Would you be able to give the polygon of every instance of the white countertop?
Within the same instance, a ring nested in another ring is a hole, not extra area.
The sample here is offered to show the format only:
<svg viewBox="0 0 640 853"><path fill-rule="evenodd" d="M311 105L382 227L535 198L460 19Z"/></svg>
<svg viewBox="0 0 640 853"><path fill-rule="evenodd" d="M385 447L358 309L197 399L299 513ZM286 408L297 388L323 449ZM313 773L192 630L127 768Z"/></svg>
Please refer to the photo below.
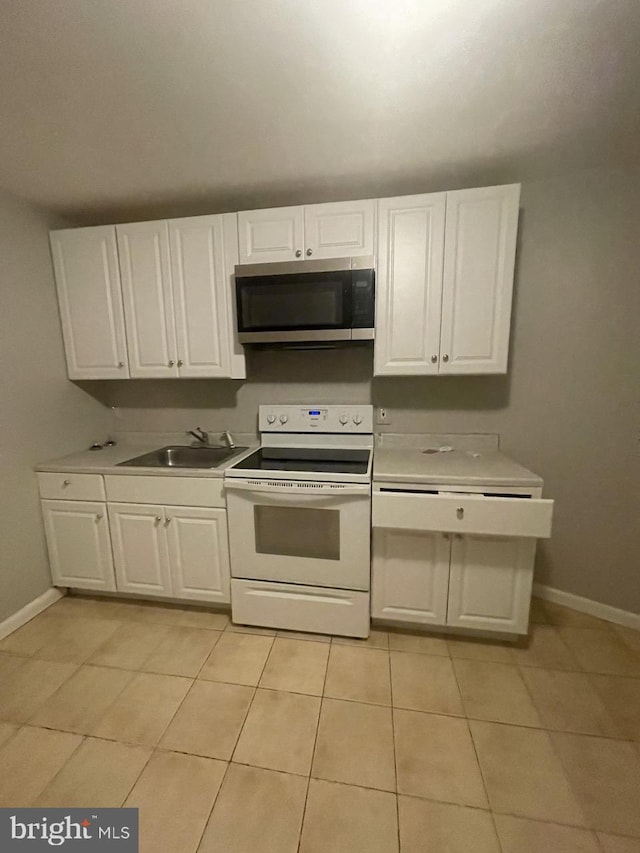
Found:
<svg viewBox="0 0 640 853"><path fill-rule="evenodd" d="M373 466L373 482L380 481L400 483L461 485L475 486L542 487L543 481L539 476L515 462L497 450L453 450L449 452L424 453L421 449L411 448L405 449L377 447L375 451Z"/></svg>
<svg viewBox="0 0 640 853"><path fill-rule="evenodd" d="M215 468L186 468L134 466L125 466L117 467L120 463L162 447L158 442L147 444L131 444L119 443L115 446L92 451L85 450L43 463L34 467L37 472L83 473L109 475L132 475L198 477L220 478L224 476L225 469L253 451L258 444L254 443L245 450L239 451Z"/></svg>
<svg viewBox="0 0 640 853"><path fill-rule="evenodd" d="M493 448L457 449L449 452L425 453L420 447L375 447L373 461L373 482L430 484L541 487L544 483L540 477ZM119 443L115 446L93 451L85 450L39 464L34 469L39 472L82 473L109 475L175 476L221 478L228 467L254 451L258 445L254 440L245 451L240 451L215 468L187 468L119 466L121 462L160 448L163 444L157 441L148 443ZM424 447L434 446L432 442L425 441Z"/></svg>

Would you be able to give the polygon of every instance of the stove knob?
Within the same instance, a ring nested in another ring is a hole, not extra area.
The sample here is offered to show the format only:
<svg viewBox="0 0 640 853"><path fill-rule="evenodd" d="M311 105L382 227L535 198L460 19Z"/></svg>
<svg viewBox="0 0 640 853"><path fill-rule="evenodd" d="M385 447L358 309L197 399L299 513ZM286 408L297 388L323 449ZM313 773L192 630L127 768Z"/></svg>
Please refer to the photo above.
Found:
<svg viewBox="0 0 640 853"><path fill-rule="evenodd" d="M340 424L344 426L345 425L346 425L348 421L348 417L344 414L341 414L338 419Z"/></svg>
<svg viewBox="0 0 640 853"><path fill-rule="evenodd" d="M269 424L273 424L275 422L276 418L277 417L273 414L269 414L268 416L267 414L267 421Z"/></svg>
<svg viewBox="0 0 640 853"><path fill-rule="evenodd" d="M357 414L353 416L353 422L355 425L359 425L362 423L362 419L361 415Z"/></svg>
<svg viewBox="0 0 640 853"><path fill-rule="evenodd" d="M288 422L288 417L286 414L282 414L279 416L279 420L282 425L286 424L287 420Z"/></svg>

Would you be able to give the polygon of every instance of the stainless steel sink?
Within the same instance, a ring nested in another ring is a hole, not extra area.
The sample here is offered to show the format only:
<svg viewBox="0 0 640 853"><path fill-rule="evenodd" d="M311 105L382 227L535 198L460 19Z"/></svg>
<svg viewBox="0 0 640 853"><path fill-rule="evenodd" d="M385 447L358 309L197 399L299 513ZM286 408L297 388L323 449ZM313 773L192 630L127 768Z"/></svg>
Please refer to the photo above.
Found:
<svg viewBox="0 0 640 853"><path fill-rule="evenodd" d="M193 447L176 445L178 446L167 446L127 460L117 464L121 466L175 468L212 468L216 467L237 454L247 449L247 447L235 447L235 448L199 446Z"/></svg>

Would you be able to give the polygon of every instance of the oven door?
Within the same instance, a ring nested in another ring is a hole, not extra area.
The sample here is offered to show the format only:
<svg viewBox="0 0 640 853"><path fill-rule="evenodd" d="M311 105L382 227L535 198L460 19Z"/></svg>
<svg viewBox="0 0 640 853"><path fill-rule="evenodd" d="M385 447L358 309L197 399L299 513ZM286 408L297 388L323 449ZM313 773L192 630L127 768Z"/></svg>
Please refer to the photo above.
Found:
<svg viewBox="0 0 640 853"><path fill-rule="evenodd" d="M253 580L266 580L345 589L368 590L370 585L370 515L371 509L370 486L363 484L337 484L290 481L252 481L239 479L225 482L227 505L232 577Z"/></svg>

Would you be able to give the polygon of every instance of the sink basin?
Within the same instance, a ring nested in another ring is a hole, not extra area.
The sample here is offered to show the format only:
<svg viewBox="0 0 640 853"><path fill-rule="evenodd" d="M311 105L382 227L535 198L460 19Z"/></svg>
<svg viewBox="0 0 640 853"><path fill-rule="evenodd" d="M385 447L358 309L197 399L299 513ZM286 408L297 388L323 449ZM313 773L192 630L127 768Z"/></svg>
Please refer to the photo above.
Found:
<svg viewBox="0 0 640 853"><path fill-rule="evenodd" d="M178 446L167 446L127 460L117 464L121 466L152 467L169 468L212 468L216 467L235 455L247 449L246 447L234 447L236 448L198 446L194 447L176 445Z"/></svg>

